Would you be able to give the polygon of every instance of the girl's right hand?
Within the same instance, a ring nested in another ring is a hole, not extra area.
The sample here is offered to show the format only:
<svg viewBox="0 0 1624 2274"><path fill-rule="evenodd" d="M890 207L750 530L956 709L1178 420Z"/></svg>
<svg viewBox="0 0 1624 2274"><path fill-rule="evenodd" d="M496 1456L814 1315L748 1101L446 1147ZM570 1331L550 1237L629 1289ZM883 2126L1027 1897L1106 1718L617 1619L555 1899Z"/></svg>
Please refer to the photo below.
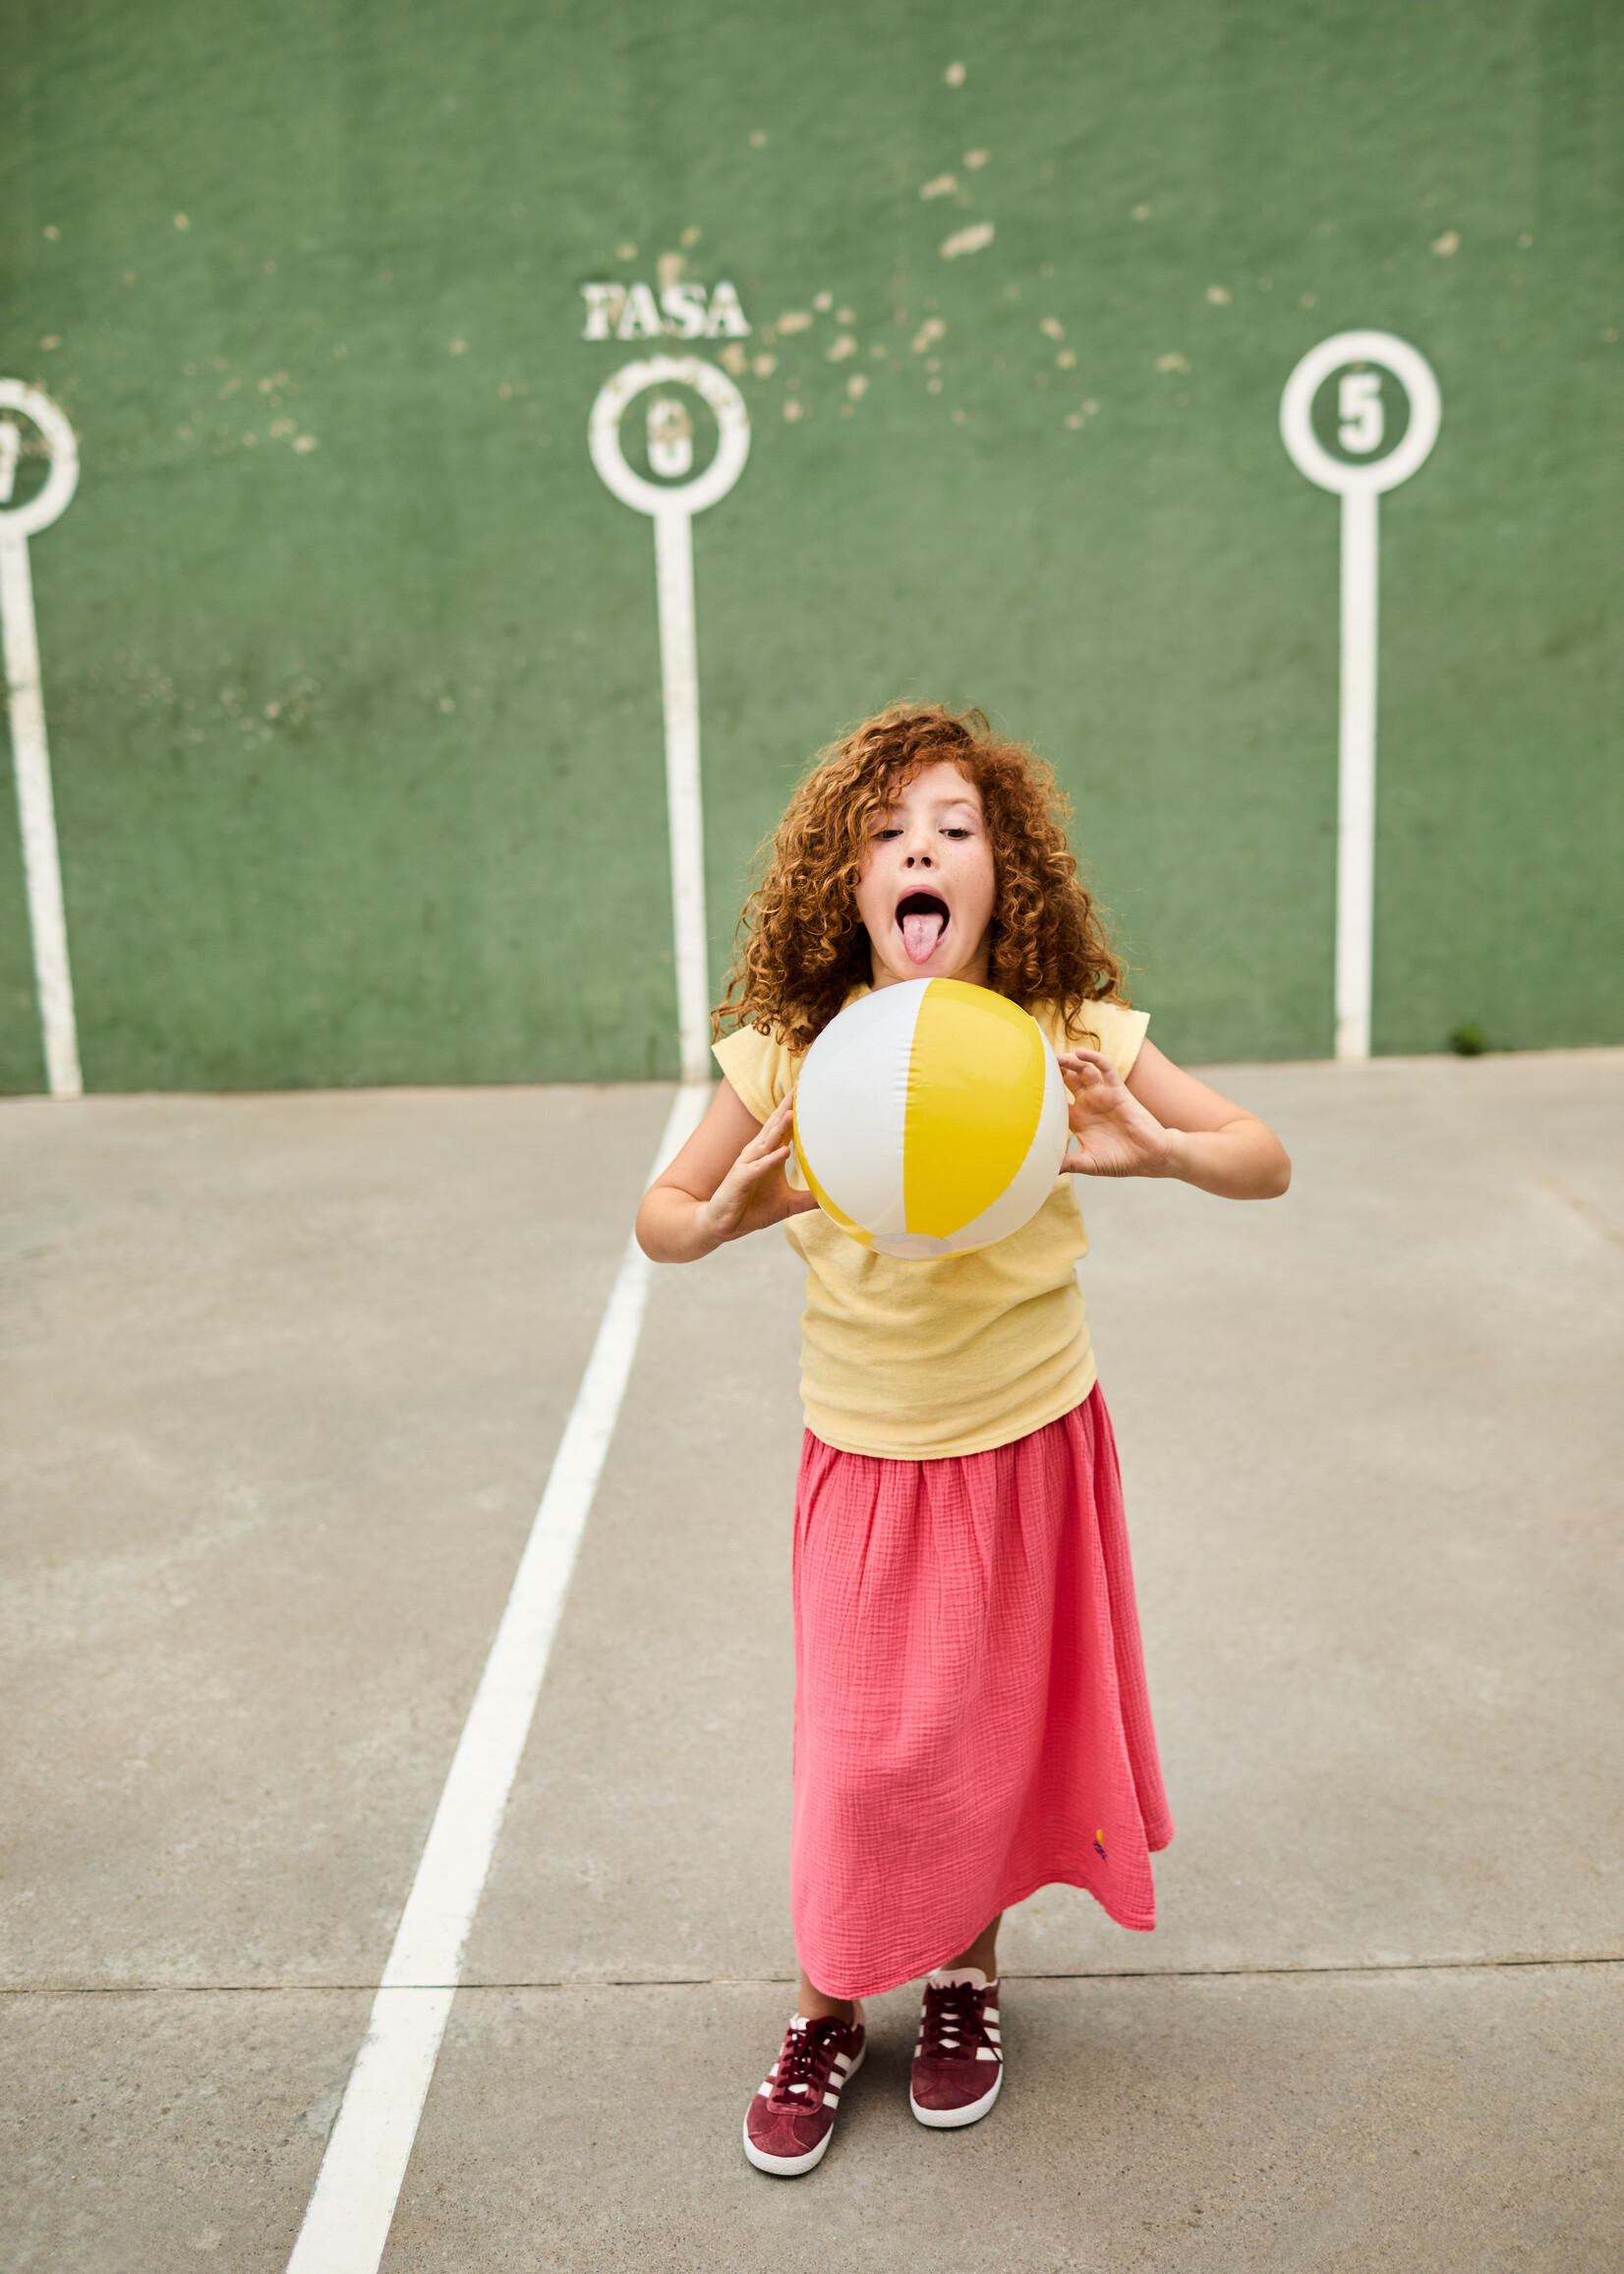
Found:
<svg viewBox="0 0 1624 2274"><path fill-rule="evenodd" d="M710 1242L724 1244L818 1206L812 1193L797 1191L789 1185L784 1171L791 1153L792 1098L787 1098L772 1114L756 1136L744 1145L709 1199L700 1204L695 1228Z"/></svg>
<svg viewBox="0 0 1624 2274"><path fill-rule="evenodd" d="M811 1193L792 1190L784 1173L790 1153L791 1100L786 1100L760 1123L724 1078L699 1126L644 1196L636 1226L638 1242L652 1260L664 1263L696 1261L720 1246L817 1206Z"/></svg>

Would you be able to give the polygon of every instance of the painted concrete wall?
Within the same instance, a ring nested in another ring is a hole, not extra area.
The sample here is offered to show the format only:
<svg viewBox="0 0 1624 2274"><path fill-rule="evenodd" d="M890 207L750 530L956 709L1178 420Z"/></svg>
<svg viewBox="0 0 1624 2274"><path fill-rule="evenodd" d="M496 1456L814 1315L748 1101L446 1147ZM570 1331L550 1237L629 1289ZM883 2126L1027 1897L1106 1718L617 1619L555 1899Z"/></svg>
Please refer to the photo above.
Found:
<svg viewBox="0 0 1624 2274"><path fill-rule="evenodd" d="M1439 376L1444 424L1427 464L1382 503L1374 1047L1428 1051L1465 1021L1509 1046L1624 1039L1619 670L1608 644L1624 524L1618 423L1624 16L1592 0L1374 0L1362 10L1266 0L774 6L286 0L231 11L190 0L7 6L1 373L47 389L80 435L80 493L30 547L82 1059L92 1088L624 1078L676 1065L653 537L588 460L588 407L620 363L675 345L734 365L754 434L744 476L694 527L711 954L719 974L751 855L807 753L899 691L980 705L1052 757L1076 799L1080 842L1166 1047L1190 1057L1321 1055L1331 1047L1338 691L1338 505L1287 460L1276 420L1287 374L1326 334L1380 325L1419 346ZM0 804L0 1085L43 1081L17 820ZM665 286L729 282L750 333L637 337ZM42 476L26 421L16 497Z"/></svg>

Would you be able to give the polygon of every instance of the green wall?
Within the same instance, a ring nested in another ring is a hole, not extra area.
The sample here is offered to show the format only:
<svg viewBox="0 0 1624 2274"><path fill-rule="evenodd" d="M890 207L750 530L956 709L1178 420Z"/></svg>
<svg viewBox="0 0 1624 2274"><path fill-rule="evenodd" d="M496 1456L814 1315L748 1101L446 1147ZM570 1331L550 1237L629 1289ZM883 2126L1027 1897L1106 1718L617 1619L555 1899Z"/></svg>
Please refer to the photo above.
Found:
<svg viewBox="0 0 1624 2274"><path fill-rule="evenodd" d="M6 7L2 373L45 386L81 433L81 492L32 554L83 1057L91 1088L625 1078L675 1068L652 526L609 496L586 456L587 408L609 373L648 347L583 340L583 281L648 279L688 234L688 274L734 281L772 375L743 377L755 440L739 487L695 525L713 962L719 976L751 855L808 752L899 691L979 705L1052 757L1077 802L1079 841L1165 1046L1190 1058L1321 1055L1330 1047L1339 507L1286 460L1275 418L1291 366L1328 332L1371 324L1412 339L1439 374L1445 420L1432 458L1382 505L1382 664L1375 1048L1431 1051L1463 1020L1509 1047L1624 1039L1620 688L1610 630L1624 524L1618 423L1624 11L1593 0L1397 0L776 5L388 0L44 0ZM0 800L0 1085L42 1084L14 808ZM763 329L828 292L832 312L771 342ZM950 261L941 242L985 219L993 242Z"/></svg>

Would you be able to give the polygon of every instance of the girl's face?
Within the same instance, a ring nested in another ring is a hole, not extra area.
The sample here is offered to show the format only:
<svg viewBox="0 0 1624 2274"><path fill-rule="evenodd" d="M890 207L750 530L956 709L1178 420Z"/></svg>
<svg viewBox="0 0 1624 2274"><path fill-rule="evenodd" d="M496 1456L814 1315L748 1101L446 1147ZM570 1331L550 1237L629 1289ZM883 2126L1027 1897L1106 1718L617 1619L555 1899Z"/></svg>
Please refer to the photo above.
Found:
<svg viewBox="0 0 1624 2274"><path fill-rule="evenodd" d="M990 934L996 896L995 864L980 792L955 766L945 760L923 770L901 788L875 827L856 891L858 912L869 936L874 987L924 977L955 978L986 986L989 972Z"/></svg>

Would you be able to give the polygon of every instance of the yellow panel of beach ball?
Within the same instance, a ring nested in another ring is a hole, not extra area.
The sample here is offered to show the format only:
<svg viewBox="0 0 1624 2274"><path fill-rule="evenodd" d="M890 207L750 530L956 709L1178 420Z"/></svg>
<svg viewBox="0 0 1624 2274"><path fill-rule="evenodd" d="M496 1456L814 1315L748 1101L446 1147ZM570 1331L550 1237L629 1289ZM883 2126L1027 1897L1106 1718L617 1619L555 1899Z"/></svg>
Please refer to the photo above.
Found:
<svg viewBox="0 0 1624 2274"><path fill-rule="evenodd" d="M958 981L931 977L877 989L845 1008L815 1040L804 1062L796 1089L793 1147L809 1188L825 1211L855 1240L890 1257L922 1261L972 1252L1017 1231L1038 1211L1053 1188L1069 1141L1068 1097L1053 1049L1032 1016L997 993Z"/></svg>

